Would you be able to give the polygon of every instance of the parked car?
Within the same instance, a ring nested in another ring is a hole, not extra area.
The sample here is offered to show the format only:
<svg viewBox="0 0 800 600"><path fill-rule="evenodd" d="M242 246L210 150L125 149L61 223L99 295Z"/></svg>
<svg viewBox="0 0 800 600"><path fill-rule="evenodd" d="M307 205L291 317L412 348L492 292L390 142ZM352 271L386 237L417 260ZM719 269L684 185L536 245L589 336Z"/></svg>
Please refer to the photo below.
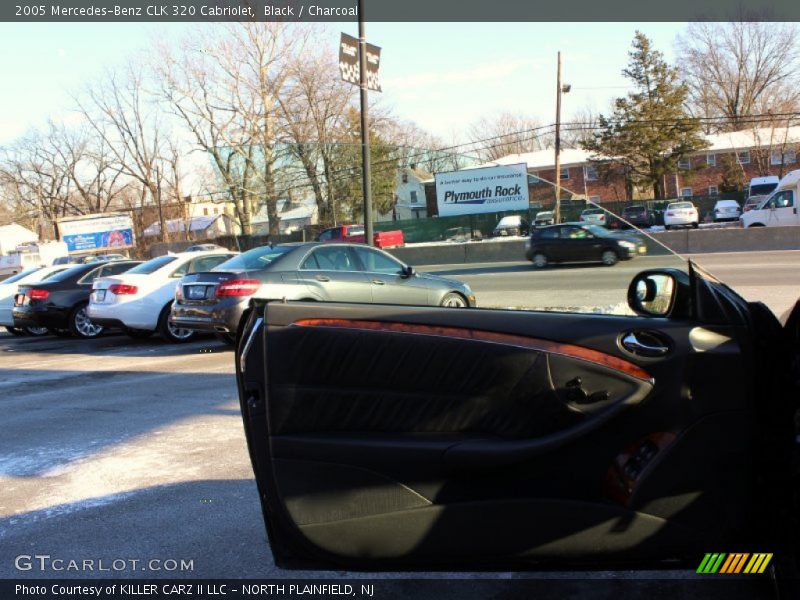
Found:
<svg viewBox="0 0 800 600"><path fill-rule="evenodd" d="M664 225L667 230L678 227L688 227L697 228L699 225L699 214L697 209L691 201L673 202L668 204L664 213Z"/></svg>
<svg viewBox="0 0 800 600"><path fill-rule="evenodd" d="M211 243L202 243L193 245L186 248L185 252L209 251L212 250L223 251L227 251L227 248Z"/></svg>
<svg viewBox="0 0 800 600"><path fill-rule="evenodd" d="M654 223L654 218L651 212L643 205L633 205L624 207L621 215L622 219L629 224L635 227L642 228L646 228L651 227Z"/></svg>
<svg viewBox="0 0 800 600"><path fill-rule="evenodd" d="M50 331L45 327L28 326L21 328L14 328L13 311L14 300L19 285L43 281L52 276L68 268L64 265L28 269L0 282L0 326L5 327L8 332L14 335L27 335L36 336L47 335Z"/></svg>
<svg viewBox="0 0 800 600"><path fill-rule="evenodd" d="M475 297L468 284L419 272L381 250L358 244L342 244L299 243L254 248L209 271L185 275L177 289L171 315L172 324L182 329L214 332L227 342L233 342L241 317L252 298L369 303L417 304L431 306L476 307Z"/></svg>
<svg viewBox="0 0 800 600"><path fill-rule="evenodd" d="M606 226L607 216L606 211L600 208L587 208L580 213L579 221L587 223L592 223L597 225Z"/></svg>
<svg viewBox="0 0 800 600"><path fill-rule="evenodd" d="M72 335L82 338L93 338L103 334L104 326L91 321L86 310L92 290L92 284L95 278L123 273L141 261L109 261L98 263L96 262L72 266L40 282L19 285L12 312L15 327L45 327L57 335Z"/></svg>
<svg viewBox="0 0 800 600"><path fill-rule="evenodd" d="M317 236L316 241L328 243L335 242L365 243L365 229L363 225L342 225L336 227L325 229ZM405 245L405 240L403 230L394 230L392 231L377 231L373 233L373 242L375 247L382 248L400 247Z"/></svg>
<svg viewBox="0 0 800 600"><path fill-rule="evenodd" d="M612 266L620 260L626 260L647 252L646 246L642 241L609 231L604 227L592 224L576 223L564 223L535 229L526 244L526 258L534 263L535 267L542 268L551 263L576 262L601 262L605 265Z"/></svg>
<svg viewBox="0 0 800 600"><path fill-rule="evenodd" d="M198 251L163 255L143 263L119 276L98 278L94 283L87 314L97 323L106 326L119 327L132 338L145 338L157 332L168 342L186 342L195 335L194 331L177 328L169 321L170 310L177 286L182 277L193 273L207 271L233 257L235 253L228 251Z"/></svg>
<svg viewBox="0 0 800 600"><path fill-rule="evenodd" d="M716 202L712 212L714 222L731 221L737 221L742 214L740 206L736 200L727 200L723 199Z"/></svg>
<svg viewBox="0 0 800 600"><path fill-rule="evenodd" d="M542 211L537 213L534 220L534 226L536 227L552 225L554 224L554 211Z"/></svg>
<svg viewBox="0 0 800 600"><path fill-rule="evenodd" d="M529 224L525 219L518 215L509 215L502 218L495 227L491 234L493 237L504 236L525 236L529 234Z"/></svg>
<svg viewBox="0 0 800 600"><path fill-rule="evenodd" d="M472 240L479 241L483 239L482 233L478 230L473 230L469 227L453 227L445 230L441 235L441 239L446 241L461 242L466 242Z"/></svg>
<svg viewBox="0 0 800 600"><path fill-rule="evenodd" d="M278 568L358 570L503 569L667 569L714 589L714 597L796 597L796 592L776 593L777 581L795 577L797 450L795 422L798 394L795 357L800 351L800 302L784 328L762 303L749 302L690 262L682 269L653 269L636 274L628 284L627 315L515 310L437 311L421 307L258 302L244 324L235 357L241 414L271 551ZM749 569L773 559L784 567L763 575L714 575L722 565ZM748 591L715 593L723 578Z"/></svg>

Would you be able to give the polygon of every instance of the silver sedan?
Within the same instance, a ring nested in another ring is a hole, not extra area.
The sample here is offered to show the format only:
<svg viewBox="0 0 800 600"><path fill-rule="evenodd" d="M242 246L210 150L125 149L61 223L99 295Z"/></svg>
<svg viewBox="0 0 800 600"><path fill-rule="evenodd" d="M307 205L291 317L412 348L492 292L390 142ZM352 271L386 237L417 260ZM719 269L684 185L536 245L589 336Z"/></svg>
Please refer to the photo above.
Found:
<svg viewBox="0 0 800 600"><path fill-rule="evenodd" d="M416 271L384 251L361 244L333 244L301 243L259 247L232 258L209 271L185 276L177 287L170 319L174 325L187 329L213 332L226 341L233 342L242 315L253 298L418 305L457 307L476 307L475 297L468 284Z"/></svg>

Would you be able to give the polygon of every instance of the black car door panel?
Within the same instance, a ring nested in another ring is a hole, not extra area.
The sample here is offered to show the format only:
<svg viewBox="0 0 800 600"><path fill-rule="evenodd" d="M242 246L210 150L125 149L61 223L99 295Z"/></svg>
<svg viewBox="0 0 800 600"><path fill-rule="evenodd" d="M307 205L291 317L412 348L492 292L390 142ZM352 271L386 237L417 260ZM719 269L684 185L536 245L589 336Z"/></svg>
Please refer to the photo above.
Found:
<svg viewBox="0 0 800 600"><path fill-rule="evenodd" d="M236 362L245 428L276 562L370 568L563 561L595 563L686 557L716 544L747 536L751 508L753 391L742 324L701 325L692 321L600 315L309 303L271 303L251 314ZM637 356L621 343L629 331L648 332L666 344L667 352L658 357Z"/></svg>

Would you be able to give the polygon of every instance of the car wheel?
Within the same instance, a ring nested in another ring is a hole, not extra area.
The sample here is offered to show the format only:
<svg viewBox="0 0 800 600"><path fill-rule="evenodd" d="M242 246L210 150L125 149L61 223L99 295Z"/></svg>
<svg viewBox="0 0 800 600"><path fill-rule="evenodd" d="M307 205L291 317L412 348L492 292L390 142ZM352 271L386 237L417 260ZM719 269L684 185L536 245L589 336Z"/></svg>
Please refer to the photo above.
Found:
<svg viewBox="0 0 800 600"><path fill-rule="evenodd" d="M12 327L5 327L6 331L11 334L15 336L22 336L25 334L23 330L18 328Z"/></svg>
<svg viewBox="0 0 800 600"><path fill-rule="evenodd" d="M534 267L539 268L543 268L547 266L548 262L547 258L544 254L540 253L535 253L532 260Z"/></svg>
<svg viewBox="0 0 800 600"><path fill-rule="evenodd" d="M672 226L670 225L665 225L665 230L669 231L670 229L671 231Z"/></svg>
<svg viewBox="0 0 800 600"><path fill-rule="evenodd" d="M604 250L601 256L602 263L606 266L612 266L616 264L619 260L618 256L616 252L612 250Z"/></svg>
<svg viewBox="0 0 800 600"><path fill-rule="evenodd" d="M150 337L154 332L149 330L135 329L125 327L123 330L125 334L134 339L146 339Z"/></svg>
<svg viewBox="0 0 800 600"><path fill-rule="evenodd" d="M88 303L84 302L74 307L69 316L68 321L69 332L74 336L86 339L96 338L103 333L105 327L95 324L88 316L86 310Z"/></svg>
<svg viewBox="0 0 800 600"><path fill-rule="evenodd" d="M450 292L445 295L439 305L443 307L456 308L467 308L468 306L467 300L459 293Z"/></svg>
<svg viewBox="0 0 800 600"><path fill-rule="evenodd" d="M164 307L159 318L158 327L158 332L164 340L174 343L181 343L186 342L195 337L196 333L194 330L184 329L173 325L169 320L172 301Z"/></svg>
<svg viewBox="0 0 800 600"><path fill-rule="evenodd" d="M223 332L215 332L215 336L220 340L231 346L235 346L236 342L236 335L234 334Z"/></svg>
<svg viewBox="0 0 800 600"><path fill-rule="evenodd" d="M699 226L700 225L696 222L695 222L691 224L691 226L693 229L697 229Z"/></svg>
<svg viewBox="0 0 800 600"><path fill-rule="evenodd" d="M30 336L35 337L40 337L45 336L50 334L49 328L45 327L38 327L31 326L23 328L24 333Z"/></svg>

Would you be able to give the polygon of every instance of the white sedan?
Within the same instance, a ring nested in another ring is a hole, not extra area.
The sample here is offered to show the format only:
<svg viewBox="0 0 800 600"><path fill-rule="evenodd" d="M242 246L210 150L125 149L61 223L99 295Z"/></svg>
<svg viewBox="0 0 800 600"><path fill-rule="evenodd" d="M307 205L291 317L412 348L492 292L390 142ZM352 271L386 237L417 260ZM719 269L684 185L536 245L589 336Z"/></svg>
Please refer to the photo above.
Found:
<svg viewBox="0 0 800 600"><path fill-rule="evenodd" d="M686 201L681 201L668 204L664 213L664 225L667 230L677 227L688 227L697 228L699 224L699 215L697 209L692 202Z"/></svg>
<svg viewBox="0 0 800 600"><path fill-rule="evenodd" d="M184 275L207 271L234 256L235 252L223 250L215 251L187 252L160 256L145 262L117 276L95 279L87 313L90 319L100 325L120 328L133 338L145 338L156 332L169 342L185 342L195 335L195 331L174 327L168 319L177 284Z"/></svg>
<svg viewBox="0 0 800 600"><path fill-rule="evenodd" d="M18 285L39 282L74 265L68 264L61 265L27 269L4 280L0 281L0 326L4 327L11 333L15 335L28 335L39 336L48 334L49 330L44 327L33 327L15 328L12 312L15 296L17 292Z"/></svg>

